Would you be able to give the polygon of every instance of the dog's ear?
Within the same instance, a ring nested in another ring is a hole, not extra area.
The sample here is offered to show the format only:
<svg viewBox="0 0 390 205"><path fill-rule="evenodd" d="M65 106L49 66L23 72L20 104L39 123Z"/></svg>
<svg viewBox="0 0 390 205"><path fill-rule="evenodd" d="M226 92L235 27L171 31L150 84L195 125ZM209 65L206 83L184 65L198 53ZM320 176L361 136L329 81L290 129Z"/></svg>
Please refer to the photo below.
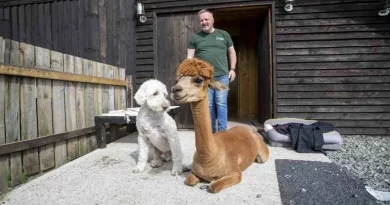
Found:
<svg viewBox="0 0 390 205"><path fill-rule="evenodd" d="M142 105L145 103L146 99L146 86L142 85L141 86L136 93L134 97L135 101L136 99L137 104Z"/></svg>

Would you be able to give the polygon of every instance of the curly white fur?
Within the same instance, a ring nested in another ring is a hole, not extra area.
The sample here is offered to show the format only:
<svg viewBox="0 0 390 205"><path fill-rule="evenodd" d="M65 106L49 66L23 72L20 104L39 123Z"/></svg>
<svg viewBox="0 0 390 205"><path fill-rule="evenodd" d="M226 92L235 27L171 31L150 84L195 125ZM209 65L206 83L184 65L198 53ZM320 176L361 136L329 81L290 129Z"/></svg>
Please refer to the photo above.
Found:
<svg viewBox="0 0 390 205"><path fill-rule="evenodd" d="M172 175L177 175L183 172L182 161L183 157L176 124L172 117L167 114L167 112L170 106L170 102L166 98L168 93L165 85L159 81L154 79L152 79L143 83L136 93L134 97L137 103L141 106L137 118L136 124L139 135L138 136L138 141L139 153L137 167L132 171L135 173L142 172L146 165L149 151L151 151L153 158L150 165L153 167L160 167L162 164L162 159L169 161L171 157L173 162Z"/></svg>

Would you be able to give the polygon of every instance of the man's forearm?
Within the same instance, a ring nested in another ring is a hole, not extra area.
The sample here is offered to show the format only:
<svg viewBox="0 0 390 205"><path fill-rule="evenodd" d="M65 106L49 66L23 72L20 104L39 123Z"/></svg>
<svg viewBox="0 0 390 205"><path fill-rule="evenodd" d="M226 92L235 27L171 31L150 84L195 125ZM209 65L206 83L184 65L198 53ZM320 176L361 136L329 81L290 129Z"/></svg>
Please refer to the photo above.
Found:
<svg viewBox="0 0 390 205"><path fill-rule="evenodd" d="M237 60L236 53L234 50L233 52L229 52L230 67L229 70L231 69L235 69L236 67Z"/></svg>

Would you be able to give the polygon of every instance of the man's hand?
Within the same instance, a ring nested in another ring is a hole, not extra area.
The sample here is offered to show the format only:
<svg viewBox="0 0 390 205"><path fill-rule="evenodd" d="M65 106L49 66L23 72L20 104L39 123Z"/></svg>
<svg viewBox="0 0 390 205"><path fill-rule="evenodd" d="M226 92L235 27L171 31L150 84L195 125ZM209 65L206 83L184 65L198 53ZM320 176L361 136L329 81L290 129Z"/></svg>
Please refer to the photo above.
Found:
<svg viewBox="0 0 390 205"><path fill-rule="evenodd" d="M229 72L229 76L230 82L234 81L234 80L236 76L236 74L234 70L230 70Z"/></svg>

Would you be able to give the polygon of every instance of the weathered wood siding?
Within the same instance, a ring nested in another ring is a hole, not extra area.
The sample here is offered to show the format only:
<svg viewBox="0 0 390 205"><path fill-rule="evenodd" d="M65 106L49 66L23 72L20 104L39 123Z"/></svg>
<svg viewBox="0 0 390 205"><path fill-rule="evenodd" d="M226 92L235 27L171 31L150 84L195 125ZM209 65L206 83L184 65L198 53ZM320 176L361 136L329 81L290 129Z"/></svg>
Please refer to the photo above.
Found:
<svg viewBox="0 0 390 205"><path fill-rule="evenodd" d="M145 23L140 23L137 18L136 23L136 32L135 36L136 40L136 49L135 90L137 90L140 85L147 80L156 76L154 67L155 63L155 45L154 32L155 28L153 23L155 18L154 13L164 14L183 13L191 12L195 13L204 8L212 7L216 8L234 7L246 5L248 6L268 3L273 2L273 0L267 1L239 0L220 0L216 1L202 0L144 0L146 15L148 19Z"/></svg>
<svg viewBox="0 0 390 205"><path fill-rule="evenodd" d="M378 11L384 6L380 1L368 0L355 1L335 0L321 1L303 0L295 2L293 12L287 13L283 8L283 1L278 1L276 7L276 25L277 83L277 117L295 117L328 121L334 123L342 134L364 134L377 135L390 133L390 16L384 17L378 16Z"/></svg>
<svg viewBox="0 0 390 205"><path fill-rule="evenodd" d="M124 68L126 68L126 73L132 75L134 67L134 31L135 27L134 12L134 0L68 0L64 1L44 0L22 0L14 1L0 0L0 36L9 39L22 42L67 54L91 60Z"/></svg>
<svg viewBox="0 0 390 205"><path fill-rule="evenodd" d="M383 1L375 0L305 0L295 1L293 11L289 13L283 10L284 0L276 1L274 32L276 52L276 80L274 84L275 94L274 117L295 117L333 122L342 134L364 134L377 135L390 134L390 16L380 17L377 13L383 6ZM179 12L183 10L191 10L196 11L209 5L238 4L253 4L259 2L246 0L230 1L213 1L145 0L145 7L147 11L148 21L143 24L137 22L136 33L136 82L138 86L147 79L154 76L154 65L153 12Z"/></svg>

